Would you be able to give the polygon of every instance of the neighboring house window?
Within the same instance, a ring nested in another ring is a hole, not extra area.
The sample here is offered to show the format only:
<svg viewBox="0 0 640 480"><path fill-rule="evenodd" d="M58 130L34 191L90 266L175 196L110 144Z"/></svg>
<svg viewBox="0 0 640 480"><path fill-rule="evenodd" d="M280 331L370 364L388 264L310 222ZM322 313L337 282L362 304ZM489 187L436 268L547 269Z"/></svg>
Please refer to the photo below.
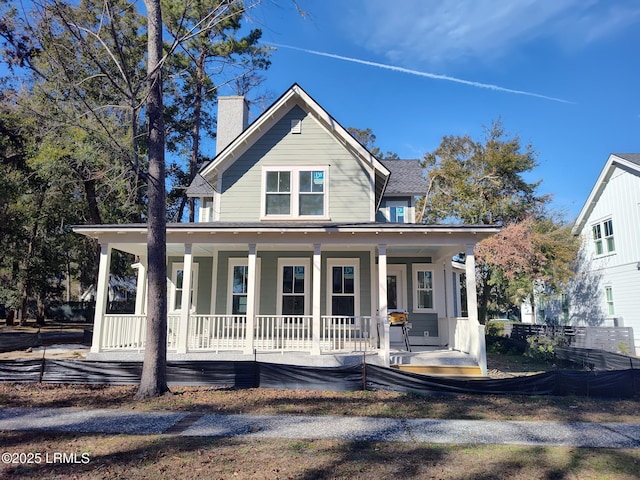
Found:
<svg viewBox="0 0 640 480"><path fill-rule="evenodd" d="M172 299L171 304L173 312L182 310L182 299L184 279L184 263L173 263L172 284ZM197 280L198 264L194 263L192 266L192 276L190 297L191 309L195 311L197 297L192 293L197 290Z"/></svg>
<svg viewBox="0 0 640 480"><path fill-rule="evenodd" d="M308 314L309 270L309 261L306 259L285 259L283 258L279 260L279 290L280 300L279 304L280 308L279 314L286 315L304 315Z"/></svg>
<svg viewBox="0 0 640 480"><path fill-rule="evenodd" d="M433 265L429 264L413 264L413 283L414 297L413 302L415 311L433 311L434 307L434 276Z"/></svg>
<svg viewBox="0 0 640 480"><path fill-rule="evenodd" d="M615 251L615 246L612 220L610 219L603 222L593 225L592 229L595 248L596 255L601 255L605 253L611 253Z"/></svg>
<svg viewBox="0 0 640 480"><path fill-rule="evenodd" d="M327 263L329 275L328 274L330 311L332 316L355 316L359 315L359 301L358 297L359 289L358 271L359 263L358 259L330 259Z"/></svg>
<svg viewBox="0 0 640 480"><path fill-rule="evenodd" d="M605 287L605 294L607 306L607 312L609 316L613 316L615 313L613 296L612 287Z"/></svg>
<svg viewBox="0 0 640 480"><path fill-rule="evenodd" d="M270 167L265 169L264 178L264 206L263 210L265 218L292 218L327 217L327 167L321 167L308 168L302 167Z"/></svg>

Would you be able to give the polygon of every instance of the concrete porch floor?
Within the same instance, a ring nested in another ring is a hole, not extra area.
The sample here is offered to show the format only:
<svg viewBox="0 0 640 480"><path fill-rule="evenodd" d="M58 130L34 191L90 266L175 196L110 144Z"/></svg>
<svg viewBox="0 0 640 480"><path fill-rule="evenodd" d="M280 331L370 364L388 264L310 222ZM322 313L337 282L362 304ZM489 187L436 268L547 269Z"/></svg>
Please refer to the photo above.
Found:
<svg viewBox="0 0 640 480"><path fill-rule="evenodd" d="M360 364L364 361L369 364L384 365L383 357L377 351L361 352L327 353L319 355L312 355L302 352L258 352L254 354L246 354L236 351L219 351L218 353L212 352L193 352L185 354L178 354L170 351L167 355L168 361L256 361L292 365L326 367L333 367ZM390 360L391 365L463 366L477 366L476 362L470 355L457 351L450 350L446 347L428 346L412 346L412 352L406 351L403 344L392 343L391 347ZM95 361L143 361L143 352L119 351L109 351L97 353L88 352L85 359Z"/></svg>

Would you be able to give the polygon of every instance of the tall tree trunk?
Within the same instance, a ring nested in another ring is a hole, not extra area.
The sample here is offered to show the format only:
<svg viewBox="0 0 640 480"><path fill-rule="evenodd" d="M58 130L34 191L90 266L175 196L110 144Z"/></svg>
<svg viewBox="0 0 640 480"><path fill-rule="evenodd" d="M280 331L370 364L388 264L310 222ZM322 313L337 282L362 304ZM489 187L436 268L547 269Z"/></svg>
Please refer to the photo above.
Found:
<svg viewBox="0 0 640 480"><path fill-rule="evenodd" d="M206 77L205 68L205 61L206 57L203 46L201 48L200 56L196 63L196 80L197 84L195 93L193 119L192 136L192 145L189 169L189 183L191 183L197 174L198 168L200 133L200 129L202 121L202 106L204 91L204 82ZM195 222L195 202L193 198L189 198L189 222Z"/></svg>
<svg viewBox="0 0 640 480"><path fill-rule="evenodd" d="M147 112L149 124L149 152L147 241L148 245L148 300L145 353L141 381L136 395L137 399L159 396L168 391L166 373L167 309L166 266L166 202L164 150L165 140L163 117L162 79L160 62L162 54L162 20L160 0L145 0L148 22L148 83Z"/></svg>

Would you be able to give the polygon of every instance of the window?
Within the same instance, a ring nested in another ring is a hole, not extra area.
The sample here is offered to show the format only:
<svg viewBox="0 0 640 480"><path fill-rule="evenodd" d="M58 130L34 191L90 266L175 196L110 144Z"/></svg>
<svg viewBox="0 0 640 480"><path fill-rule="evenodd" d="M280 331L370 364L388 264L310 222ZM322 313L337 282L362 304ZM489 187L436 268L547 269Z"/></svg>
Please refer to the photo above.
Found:
<svg viewBox="0 0 640 480"><path fill-rule="evenodd" d="M308 315L309 304L307 296L309 291L308 281L309 263L308 259L283 259L278 260L279 266L279 314L286 315Z"/></svg>
<svg viewBox="0 0 640 480"><path fill-rule="evenodd" d="M390 212L390 222L393 223L406 223L405 216L405 211L406 207L402 206L393 206L389 208Z"/></svg>
<svg viewBox="0 0 640 480"><path fill-rule="evenodd" d="M427 264L414 264L412 268L413 272L413 285L414 297L413 302L414 310L418 312L434 311L434 278L433 265Z"/></svg>
<svg viewBox="0 0 640 480"><path fill-rule="evenodd" d="M299 197L299 215L302 216L308 215L321 216L324 214L324 171L299 171L299 186L300 190Z"/></svg>
<svg viewBox="0 0 640 480"><path fill-rule="evenodd" d="M173 263L172 282L172 299L170 304L172 311L182 311L182 298L184 278L184 263ZM196 306L197 296L194 296L194 291L197 291L197 278L198 266L195 262L192 266L192 276L190 298L191 309L195 310Z"/></svg>
<svg viewBox="0 0 640 480"><path fill-rule="evenodd" d="M609 316L613 316L615 313L613 296L612 287L608 286L610 287L605 287L605 293L607 308L607 312Z"/></svg>
<svg viewBox="0 0 640 480"><path fill-rule="evenodd" d="M615 251L615 245L613 233L613 227L612 220L608 219L601 223L596 224L592 226L592 231L596 255L601 255L605 253L611 253Z"/></svg>
<svg viewBox="0 0 640 480"><path fill-rule="evenodd" d="M264 218L327 218L327 167L306 168L302 167L269 167L264 170Z"/></svg>
<svg viewBox="0 0 640 480"><path fill-rule="evenodd" d="M249 271L247 258L229 258L229 271L227 303L227 313L234 315L246 315L247 311L248 287L248 283ZM257 269L256 276L259 280L260 266L260 258L257 258ZM259 281L257 281L255 296L257 302L259 298Z"/></svg>
<svg viewBox="0 0 640 480"><path fill-rule="evenodd" d="M243 315L247 313L248 271L248 266L244 265L237 265L232 267L232 302L231 313Z"/></svg>
<svg viewBox="0 0 640 480"><path fill-rule="evenodd" d="M266 215L289 215L291 211L291 173L287 171L269 171L266 175Z"/></svg>
<svg viewBox="0 0 640 480"><path fill-rule="evenodd" d="M331 316L355 316L359 315L359 301L358 297L359 287L359 281L358 277L359 263L358 259L329 259L327 263L328 271L329 309Z"/></svg>
<svg viewBox="0 0 640 480"><path fill-rule="evenodd" d="M199 211L199 222L213 222L213 197L204 197L199 199L196 199L197 203L199 201L198 209Z"/></svg>
<svg viewBox="0 0 640 480"><path fill-rule="evenodd" d="M412 219L412 209L410 206L410 202L406 200L386 200L385 206L381 209L388 223L411 223Z"/></svg>

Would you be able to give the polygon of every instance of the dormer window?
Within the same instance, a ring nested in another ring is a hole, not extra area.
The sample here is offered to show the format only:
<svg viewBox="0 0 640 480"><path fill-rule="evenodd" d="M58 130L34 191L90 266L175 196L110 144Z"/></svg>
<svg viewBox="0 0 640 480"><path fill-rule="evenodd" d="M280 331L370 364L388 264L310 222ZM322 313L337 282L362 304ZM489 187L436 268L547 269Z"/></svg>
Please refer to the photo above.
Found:
<svg viewBox="0 0 640 480"><path fill-rule="evenodd" d="M266 167L263 171L263 186L264 196L263 219L324 219L328 217L327 181L328 173L328 167Z"/></svg>

